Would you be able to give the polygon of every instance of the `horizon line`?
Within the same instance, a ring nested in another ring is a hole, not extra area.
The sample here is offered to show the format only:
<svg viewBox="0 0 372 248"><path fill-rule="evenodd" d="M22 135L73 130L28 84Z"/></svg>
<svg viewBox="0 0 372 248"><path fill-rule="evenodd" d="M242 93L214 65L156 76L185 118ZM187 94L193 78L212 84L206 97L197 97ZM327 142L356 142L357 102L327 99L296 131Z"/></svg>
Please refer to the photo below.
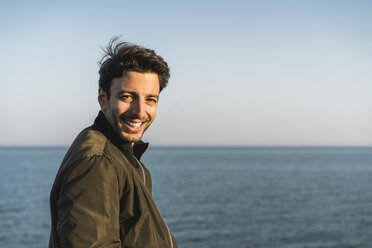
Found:
<svg viewBox="0 0 372 248"><path fill-rule="evenodd" d="M276 145L242 145L234 144L224 145L218 144L216 145L151 145L148 147L157 148L372 148L372 144L368 145L349 145L345 144L337 145L332 144L330 145L299 145L301 144L295 145L288 145L284 144ZM0 148L67 148L72 145L0 145Z"/></svg>

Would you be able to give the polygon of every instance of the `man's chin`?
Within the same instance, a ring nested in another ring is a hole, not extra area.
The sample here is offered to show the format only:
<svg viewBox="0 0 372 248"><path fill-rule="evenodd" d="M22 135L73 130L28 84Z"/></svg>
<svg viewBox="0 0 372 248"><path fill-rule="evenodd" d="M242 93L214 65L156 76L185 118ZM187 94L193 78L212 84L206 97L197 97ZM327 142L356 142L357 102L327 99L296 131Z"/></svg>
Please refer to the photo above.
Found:
<svg viewBox="0 0 372 248"><path fill-rule="evenodd" d="M142 137L142 134L132 134L124 133L122 132L120 136L122 140L125 140L123 141L134 143L140 141Z"/></svg>

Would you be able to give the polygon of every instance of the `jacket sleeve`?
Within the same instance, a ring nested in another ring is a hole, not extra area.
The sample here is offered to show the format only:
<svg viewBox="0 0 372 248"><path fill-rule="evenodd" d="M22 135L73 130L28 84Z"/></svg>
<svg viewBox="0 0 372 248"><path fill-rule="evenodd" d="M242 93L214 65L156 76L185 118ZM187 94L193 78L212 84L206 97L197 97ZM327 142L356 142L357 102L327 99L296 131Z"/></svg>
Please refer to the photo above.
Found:
<svg viewBox="0 0 372 248"><path fill-rule="evenodd" d="M57 207L58 211L56 230L58 239L59 247L73 248L78 247L120 247L119 208L119 191L118 180L115 166L109 162L108 158L103 156L93 156L82 159L73 166L74 169L65 176L62 183Z"/></svg>

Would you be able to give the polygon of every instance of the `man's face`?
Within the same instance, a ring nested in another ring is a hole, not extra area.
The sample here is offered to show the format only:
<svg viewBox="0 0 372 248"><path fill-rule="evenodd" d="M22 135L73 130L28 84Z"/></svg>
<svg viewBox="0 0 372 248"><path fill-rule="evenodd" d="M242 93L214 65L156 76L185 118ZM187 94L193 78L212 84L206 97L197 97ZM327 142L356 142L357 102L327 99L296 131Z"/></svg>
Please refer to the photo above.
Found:
<svg viewBox="0 0 372 248"><path fill-rule="evenodd" d="M159 95L159 82L158 75L154 73L142 73L130 71L125 73L121 78L116 78L112 80L112 84L110 90L110 97L108 100L106 93L100 88L98 99L103 113L118 135L124 140L132 143L140 140L145 130L149 127L156 115Z"/></svg>

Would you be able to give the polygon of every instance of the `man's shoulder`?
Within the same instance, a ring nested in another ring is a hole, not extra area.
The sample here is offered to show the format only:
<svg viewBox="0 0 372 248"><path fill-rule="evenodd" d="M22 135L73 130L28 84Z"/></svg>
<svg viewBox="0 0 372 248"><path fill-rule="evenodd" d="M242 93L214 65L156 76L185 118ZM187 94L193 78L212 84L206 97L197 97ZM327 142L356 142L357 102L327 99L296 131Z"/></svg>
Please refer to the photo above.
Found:
<svg viewBox="0 0 372 248"><path fill-rule="evenodd" d="M72 144L70 148L68 153L72 154L77 155L81 158L88 157L96 156L100 156L104 155L106 147L109 143L107 138L100 132L91 127L89 127L81 131Z"/></svg>
<svg viewBox="0 0 372 248"><path fill-rule="evenodd" d="M91 127L88 127L80 132L73 142L65 155L60 167L58 174L66 175L79 168L81 169L88 168L93 164L91 163L100 164L105 164L101 161L104 161L109 158L107 150L113 150L110 148L111 144L106 137L100 132Z"/></svg>
<svg viewBox="0 0 372 248"><path fill-rule="evenodd" d="M80 179L75 181L76 182L89 175L89 177L95 177L99 178L103 175L114 175L111 173L116 173L115 163L112 163L113 144L100 132L92 127L88 127L80 132L71 145L62 162L55 180L52 192L60 192L62 186L76 179ZM107 166L112 165L114 166Z"/></svg>

